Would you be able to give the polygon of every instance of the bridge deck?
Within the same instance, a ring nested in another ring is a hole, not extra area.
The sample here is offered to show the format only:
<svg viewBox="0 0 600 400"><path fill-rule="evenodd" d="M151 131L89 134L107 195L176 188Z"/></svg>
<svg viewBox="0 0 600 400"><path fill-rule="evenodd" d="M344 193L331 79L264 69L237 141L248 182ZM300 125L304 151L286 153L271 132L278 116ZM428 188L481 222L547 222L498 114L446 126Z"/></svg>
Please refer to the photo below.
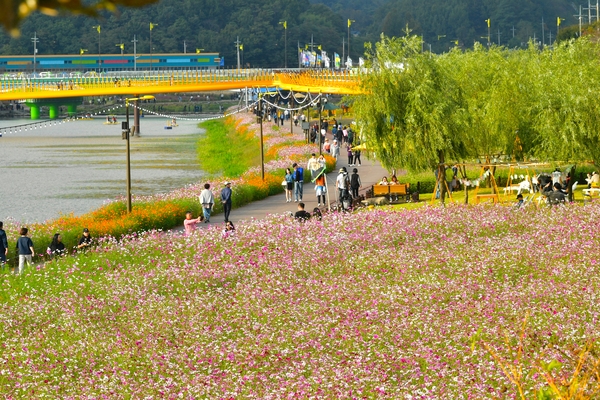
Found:
<svg viewBox="0 0 600 400"><path fill-rule="evenodd" d="M96 96L129 95L143 95L161 93L173 93L215 91L250 88L273 87L301 92L341 94L359 94L359 75L348 72L314 71L294 73L276 73L265 70L222 70L218 71L182 71L178 73L119 78L111 77L90 77L43 79L0 78L0 100L46 99Z"/></svg>

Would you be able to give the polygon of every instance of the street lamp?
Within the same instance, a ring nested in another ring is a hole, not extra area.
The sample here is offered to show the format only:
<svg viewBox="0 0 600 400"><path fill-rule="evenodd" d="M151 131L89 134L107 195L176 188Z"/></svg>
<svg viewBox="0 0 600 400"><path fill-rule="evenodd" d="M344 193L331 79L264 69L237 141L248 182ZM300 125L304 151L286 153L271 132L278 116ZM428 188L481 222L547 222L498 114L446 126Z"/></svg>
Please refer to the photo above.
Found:
<svg viewBox="0 0 600 400"><path fill-rule="evenodd" d="M350 29L352 22L355 22L355 20L348 19L348 56L349 60L351 58L350 53Z"/></svg>
<svg viewBox="0 0 600 400"><path fill-rule="evenodd" d="M285 62L284 67L287 68L287 21L278 22L283 26L284 30L284 64Z"/></svg>
<svg viewBox="0 0 600 400"><path fill-rule="evenodd" d="M322 131L322 113L324 105L324 103L327 103L327 99L322 96L322 94L319 95L322 97L320 97L318 105L319 109L319 130L318 134L319 140L319 154L322 154L322 136L323 138Z"/></svg>
<svg viewBox="0 0 600 400"><path fill-rule="evenodd" d="M263 119L262 98L262 94L259 94L258 105L258 121L260 124L260 143L261 165L261 176L264 183L265 178L264 157L263 134Z"/></svg>
<svg viewBox="0 0 600 400"><path fill-rule="evenodd" d="M201 51L205 50L202 48L196 48L196 54L200 54L201 52Z"/></svg>
<svg viewBox="0 0 600 400"><path fill-rule="evenodd" d="M83 70L82 57L82 56L85 52L89 52L87 51L89 50L81 48L80 51L80 66L81 70Z"/></svg>
<svg viewBox="0 0 600 400"><path fill-rule="evenodd" d="M126 98L126 122L122 122L122 139L126 140L126 168L127 190L127 213L131 213L132 209L131 190L130 162L130 139L129 116L129 102L134 101L143 100L154 99L154 96L150 95L143 96L132 98Z"/></svg>
<svg viewBox="0 0 600 400"><path fill-rule="evenodd" d="M153 55L152 42L152 31L157 24L150 22L149 26L150 28L150 71L152 71L152 59Z"/></svg>
<svg viewBox="0 0 600 400"><path fill-rule="evenodd" d="M98 34L98 71L100 74L101 70L101 59L100 40L101 26L99 25L95 26L92 27L97 30Z"/></svg>
<svg viewBox="0 0 600 400"><path fill-rule="evenodd" d="M115 46L120 48L121 52L121 56L123 56L124 50L124 43L119 43L121 44L116 44Z"/></svg>

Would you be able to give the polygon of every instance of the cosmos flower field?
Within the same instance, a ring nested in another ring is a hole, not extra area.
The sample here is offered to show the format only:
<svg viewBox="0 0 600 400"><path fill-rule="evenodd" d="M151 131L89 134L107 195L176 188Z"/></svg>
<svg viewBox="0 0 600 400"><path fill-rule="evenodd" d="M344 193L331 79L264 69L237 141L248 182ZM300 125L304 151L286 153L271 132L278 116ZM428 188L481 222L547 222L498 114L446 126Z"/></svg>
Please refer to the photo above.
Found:
<svg viewBox="0 0 600 400"><path fill-rule="evenodd" d="M575 362L564 349L577 348L600 334L600 205L595 204L538 210L475 206L426 207L402 211L382 210L330 215L302 224L282 215L240 225L235 235L227 237L215 226L190 237L153 231L118 242L106 239L96 251L49 263L18 277L2 275L0 299L0 391L4 398L227 399L369 398L458 399L518 398L515 389L476 337L508 360L504 338L516 344L524 317L528 315L523 368L531 372L523 382L529 399L545 384L533 366L535 362L557 360L562 367L554 373L569 375Z"/></svg>

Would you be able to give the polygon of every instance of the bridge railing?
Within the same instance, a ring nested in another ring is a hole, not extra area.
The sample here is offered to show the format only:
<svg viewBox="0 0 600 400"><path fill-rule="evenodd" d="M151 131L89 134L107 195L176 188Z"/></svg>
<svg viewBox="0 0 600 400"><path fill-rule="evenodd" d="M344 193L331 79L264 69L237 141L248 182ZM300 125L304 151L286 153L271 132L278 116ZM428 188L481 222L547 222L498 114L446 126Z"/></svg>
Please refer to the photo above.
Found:
<svg viewBox="0 0 600 400"><path fill-rule="evenodd" d="M160 72L150 74L146 72L135 76L124 76L120 77L114 75L84 76L57 78L0 78L0 93L11 92L11 96L35 97L35 93L44 92L48 98L48 92L59 91L74 91L73 96L93 96L95 91L101 90L104 94L115 88L157 87L157 93L161 90L172 91L165 87L176 87L188 89L192 89L196 86L202 86L202 90L209 90L208 86L220 83L239 83L239 87L273 86L277 84L282 84L287 87L309 88L315 91L326 91L332 88L339 88L351 93L358 89L359 75L352 71L345 71L337 72L328 70L290 71L276 71L261 69L231 69L229 70L196 70ZM123 89L114 91L118 93L124 93Z"/></svg>

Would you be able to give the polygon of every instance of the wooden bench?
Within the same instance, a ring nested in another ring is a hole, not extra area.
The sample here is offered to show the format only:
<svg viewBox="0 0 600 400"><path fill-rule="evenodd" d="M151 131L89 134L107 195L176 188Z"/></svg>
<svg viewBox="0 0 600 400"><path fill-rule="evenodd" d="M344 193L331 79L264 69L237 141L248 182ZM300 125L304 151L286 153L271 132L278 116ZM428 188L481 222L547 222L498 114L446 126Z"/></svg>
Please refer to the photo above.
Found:
<svg viewBox="0 0 600 400"><path fill-rule="evenodd" d="M379 185L375 184L377 185L373 185L373 197L384 196L388 196L389 194L389 186L387 185Z"/></svg>
<svg viewBox="0 0 600 400"><path fill-rule="evenodd" d="M392 196L399 197L403 196L405 197L410 195L409 188L409 183L405 183L401 184L379 185L377 184L373 186L372 192L374 197L383 196L388 197L389 200L392 201Z"/></svg>
<svg viewBox="0 0 600 400"><path fill-rule="evenodd" d="M483 199L492 199L495 205L496 204L499 202L498 194L477 194L475 199L475 203L478 204L479 204L480 200Z"/></svg>

